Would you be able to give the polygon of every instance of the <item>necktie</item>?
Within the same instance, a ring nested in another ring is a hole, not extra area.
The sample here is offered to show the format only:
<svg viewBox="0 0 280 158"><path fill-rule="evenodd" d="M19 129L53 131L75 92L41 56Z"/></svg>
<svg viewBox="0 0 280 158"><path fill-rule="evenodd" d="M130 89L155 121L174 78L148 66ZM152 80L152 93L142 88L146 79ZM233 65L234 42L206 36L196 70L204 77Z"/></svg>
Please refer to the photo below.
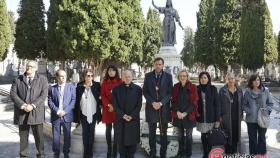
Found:
<svg viewBox="0 0 280 158"><path fill-rule="evenodd" d="M32 80L32 78L30 77L28 77L28 82L29 86L31 86Z"/></svg>
<svg viewBox="0 0 280 158"><path fill-rule="evenodd" d="M159 84L160 76L160 74L156 74L156 80L157 84Z"/></svg>
<svg viewBox="0 0 280 158"><path fill-rule="evenodd" d="M59 109L62 110L63 110L63 98L62 87L60 86L58 86L59 94Z"/></svg>

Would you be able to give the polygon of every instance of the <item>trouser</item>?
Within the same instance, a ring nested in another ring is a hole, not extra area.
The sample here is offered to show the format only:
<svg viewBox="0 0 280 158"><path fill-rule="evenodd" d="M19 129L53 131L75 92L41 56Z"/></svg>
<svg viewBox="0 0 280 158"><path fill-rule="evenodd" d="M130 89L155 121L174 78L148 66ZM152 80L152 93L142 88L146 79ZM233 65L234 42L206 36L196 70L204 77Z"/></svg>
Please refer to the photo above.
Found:
<svg viewBox="0 0 280 158"><path fill-rule="evenodd" d="M230 155L231 154L237 153L238 140L240 139L239 136L239 130L240 130L238 126L239 124L238 120L232 120L231 127L231 142L232 143L228 142L227 143L225 146L225 153Z"/></svg>
<svg viewBox="0 0 280 158"><path fill-rule="evenodd" d="M251 155L256 155L260 154L261 155L265 155L267 151L266 148L266 139L265 135L267 130L266 128L262 128L256 123L247 123L248 132L249 140L249 151Z"/></svg>
<svg viewBox="0 0 280 158"><path fill-rule="evenodd" d="M111 136L112 128L113 124L109 123L107 124L106 125L106 141L108 146L108 150L107 155L108 157L110 154L110 157L112 152L112 156L115 157L117 156L117 146L116 135L114 132L113 141L113 154L112 151L112 140Z"/></svg>
<svg viewBox="0 0 280 158"><path fill-rule="evenodd" d="M211 148L208 142L207 137L207 133L201 133L201 138L203 149L203 158L208 158L209 153L211 149Z"/></svg>
<svg viewBox="0 0 280 158"><path fill-rule="evenodd" d="M119 148L120 158L134 158L134 155L136 151L136 145L131 145L127 146L120 144L119 143Z"/></svg>
<svg viewBox="0 0 280 158"><path fill-rule="evenodd" d="M87 121L87 117L82 114L81 115L81 119L82 131L83 143L84 149L83 158L92 158L93 156L93 147L95 132L95 130L96 118L94 114L93 118L92 123L88 123Z"/></svg>
<svg viewBox="0 0 280 158"><path fill-rule="evenodd" d="M44 156L44 139L43 128L43 124L38 124L36 125L19 125L19 129L20 143L20 152L19 154L21 158L28 157L28 141L30 126L34 135L35 143L37 150L37 158L43 158Z"/></svg>
<svg viewBox="0 0 280 158"><path fill-rule="evenodd" d="M192 134L193 130L192 128L190 129L186 129L182 127L177 129L179 130L179 131L178 135L179 147L178 155L181 157L190 158L192 154L192 141L193 143Z"/></svg>
<svg viewBox="0 0 280 158"><path fill-rule="evenodd" d="M148 123L149 129L149 140L150 150L150 154L149 154L151 158L155 158L156 156L156 135L157 123ZM161 144L160 151L160 156L161 158L165 158L166 157L167 143L167 133L168 123L161 123L163 124L159 125L160 129L160 134L161 132L160 139L160 146Z"/></svg>
<svg viewBox="0 0 280 158"><path fill-rule="evenodd" d="M52 123L53 142L53 144L52 148L55 155L59 155L60 153L60 141L61 131L61 127L62 125L64 138L63 152L66 158L70 151L71 141L71 122L64 122L66 121L62 118L59 118L59 119L53 122Z"/></svg>

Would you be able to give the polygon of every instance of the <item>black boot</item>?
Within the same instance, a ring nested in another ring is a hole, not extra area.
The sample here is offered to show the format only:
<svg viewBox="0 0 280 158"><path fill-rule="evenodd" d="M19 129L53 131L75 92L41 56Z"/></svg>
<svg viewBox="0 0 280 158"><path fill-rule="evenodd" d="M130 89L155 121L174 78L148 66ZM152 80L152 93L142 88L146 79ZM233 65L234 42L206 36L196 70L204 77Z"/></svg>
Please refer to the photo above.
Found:
<svg viewBox="0 0 280 158"><path fill-rule="evenodd" d="M112 150L111 143L110 145L108 144L107 157L107 158L111 158Z"/></svg>
<svg viewBox="0 0 280 158"><path fill-rule="evenodd" d="M113 147L112 158L117 158L117 144L114 140Z"/></svg>
<svg viewBox="0 0 280 158"><path fill-rule="evenodd" d="M106 124L106 140L108 148L107 153L107 158L111 158L112 150L112 144L111 135L112 125L110 124Z"/></svg>

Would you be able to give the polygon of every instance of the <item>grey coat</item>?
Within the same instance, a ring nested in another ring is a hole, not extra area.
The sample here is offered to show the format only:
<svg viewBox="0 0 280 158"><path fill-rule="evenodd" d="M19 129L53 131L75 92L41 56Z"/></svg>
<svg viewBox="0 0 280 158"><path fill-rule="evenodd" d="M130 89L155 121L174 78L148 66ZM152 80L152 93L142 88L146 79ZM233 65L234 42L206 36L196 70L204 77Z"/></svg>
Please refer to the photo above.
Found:
<svg viewBox="0 0 280 158"><path fill-rule="evenodd" d="M241 132L241 121L243 116L242 107L243 97L243 93L241 88L237 86L236 88L238 96L238 114L233 114L231 110L231 108L232 110L230 101L231 99L227 84L226 85L222 87L219 92L219 97L221 108L221 116L223 121L222 125L223 127L226 131L228 135L228 144L232 144L232 130L233 132L232 125L232 115L238 115L238 144L240 144Z"/></svg>
<svg viewBox="0 0 280 158"><path fill-rule="evenodd" d="M254 93L251 89L247 88L244 95L243 110L244 110L246 114L246 118L245 121L251 123L257 123L257 117L259 108L262 106L268 110L270 114L271 110L272 112L273 101L270 93L267 87L262 87L260 93L258 94Z"/></svg>
<svg viewBox="0 0 280 158"><path fill-rule="evenodd" d="M46 78L46 77L39 75L36 73L33 79L30 88L28 85L27 79L25 75L21 75L16 78L13 82L10 93L11 98L14 103L14 122L15 124L24 125L34 125L43 123L45 119L45 105L44 103L47 97L48 93L48 82ZM26 104L33 104L37 107L30 112L24 112L26 111L20 109L23 104Z"/></svg>

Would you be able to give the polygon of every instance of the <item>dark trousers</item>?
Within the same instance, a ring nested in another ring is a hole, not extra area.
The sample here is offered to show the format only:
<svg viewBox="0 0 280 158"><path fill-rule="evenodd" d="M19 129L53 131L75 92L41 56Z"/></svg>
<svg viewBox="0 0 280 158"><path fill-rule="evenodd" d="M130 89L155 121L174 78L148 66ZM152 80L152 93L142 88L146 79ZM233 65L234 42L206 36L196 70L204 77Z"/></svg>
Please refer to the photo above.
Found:
<svg viewBox="0 0 280 158"><path fill-rule="evenodd" d="M113 136L111 136L113 124L106 124L106 140L108 147L108 149L107 156L111 155L112 152L112 156L115 157L117 156L117 147L116 134L114 134L113 141L113 154L112 151L112 139L111 137Z"/></svg>
<svg viewBox="0 0 280 158"><path fill-rule="evenodd" d="M88 123L87 121L87 117L82 114L81 115L81 119L82 131L83 143L84 149L83 158L92 158L93 156L93 146L95 134L95 131L96 117L94 114L92 123Z"/></svg>
<svg viewBox="0 0 280 158"><path fill-rule="evenodd" d="M203 158L208 158L209 152L210 152L211 148L207 140L207 133L201 133L201 138L203 149Z"/></svg>
<svg viewBox="0 0 280 158"><path fill-rule="evenodd" d="M156 156L156 135L157 123L148 123L149 129L149 140L150 150L150 154L149 154L151 158L155 158ZM165 158L166 157L167 143L167 133L168 123L161 123L163 124L159 124L160 134L161 132L160 141L160 146L161 144L160 151L160 156L161 158Z"/></svg>
<svg viewBox="0 0 280 158"><path fill-rule="evenodd" d="M259 154L262 155L266 154L267 150L266 149L266 139L265 135L267 130L266 128L262 128L256 123L247 123L248 132L249 140L249 151L251 155L255 155Z"/></svg>
<svg viewBox="0 0 280 158"><path fill-rule="evenodd" d="M227 144L225 146L225 153L229 155L232 154L237 153L238 140L240 139L239 136L239 130L240 130L238 126L239 122L238 120L232 120L231 126L232 124L231 131L231 142L227 142Z"/></svg>
<svg viewBox="0 0 280 158"><path fill-rule="evenodd" d="M193 143L192 134L193 130L192 128L190 129L186 129L182 127L177 129L179 130L179 133L178 134L179 148L178 154L180 158L182 157L189 158L191 157L192 153L192 141Z"/></svg>
<svg viewBox="0 0 280 158"><path fill-rule="evenodd" d="M37 158L43 158L44 156L44 139L43 128L43 124L39 124L37 125L19 125L19 129L20 143L20 153L19 153L21 158L28 157L28 141L30 126L34 135L35 143L37 150Z"/></svg>
<svg viewBox="0 0 280 158"><path fill-rule="evenodd" d="M134 155L136 151L136 145L125 146L121 144L119 144L119 148L120 158L134 158Z"/></svg>
<svg viewBox="0 0 280 158"><path fill-rule="evenodd" d="M226 144L225 147L225 154L227 154L228 155L237 153L237 142L235 142L231 144Z"/></svg>
<svg viewBox="0 0 280 158"><path fill-rule="evenodd" d="M55 155L59 155L60 153L60 141L61 131L61 127L62 125L64 138L63 152L65 156L63 157L67 157L70 151L71 141L71 122L64 122L66 121L62 118L61 118L53 122L52 123L52 128L53 140L53 144L52 148Z"/></svg>

